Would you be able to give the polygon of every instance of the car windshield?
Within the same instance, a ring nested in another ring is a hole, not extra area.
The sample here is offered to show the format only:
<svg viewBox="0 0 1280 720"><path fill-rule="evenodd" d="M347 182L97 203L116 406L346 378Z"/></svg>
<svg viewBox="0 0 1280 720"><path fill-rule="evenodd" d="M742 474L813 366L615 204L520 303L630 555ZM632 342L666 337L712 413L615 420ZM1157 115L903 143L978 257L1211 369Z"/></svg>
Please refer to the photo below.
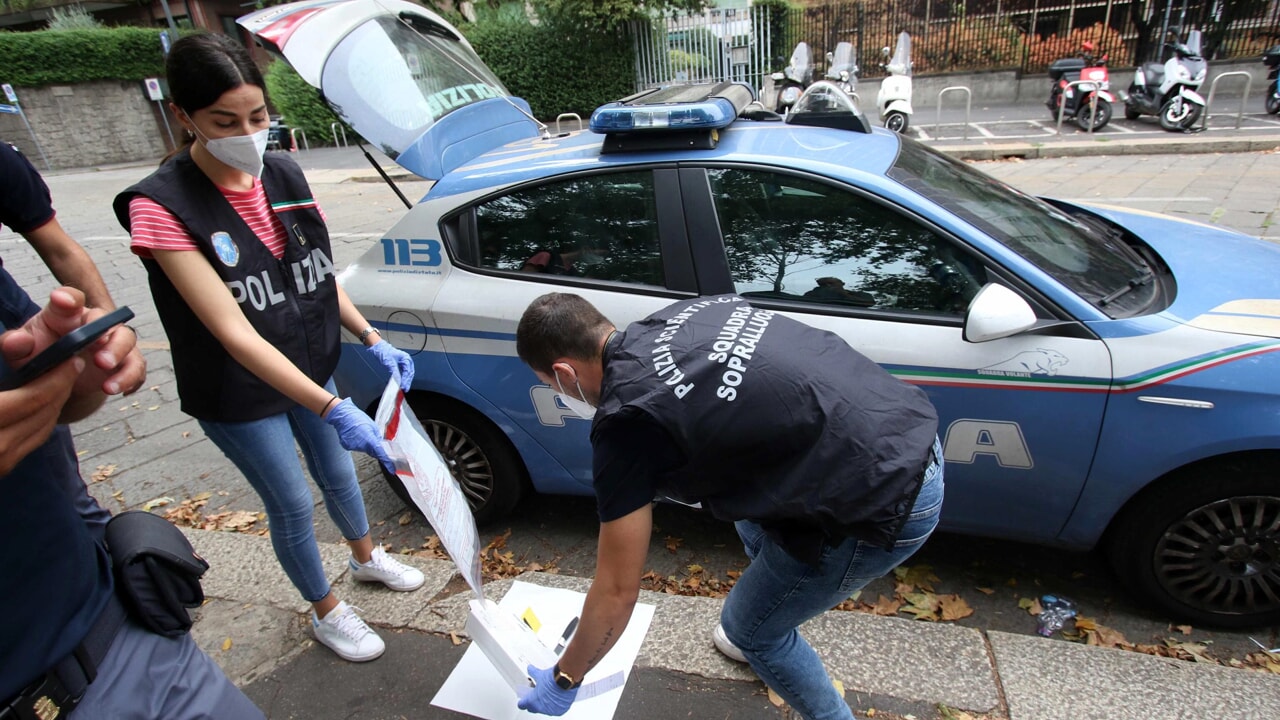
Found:
<svg viewBox="0 0 1280 720"><path fill-rule="evenodd" d="M1154 299L1158 290L1145 261L1119 239L1082 222L1051 205L1019 191L967 165L905 138L898 157L887 175L976 226L1114 318L1141 313Z"/></svg>

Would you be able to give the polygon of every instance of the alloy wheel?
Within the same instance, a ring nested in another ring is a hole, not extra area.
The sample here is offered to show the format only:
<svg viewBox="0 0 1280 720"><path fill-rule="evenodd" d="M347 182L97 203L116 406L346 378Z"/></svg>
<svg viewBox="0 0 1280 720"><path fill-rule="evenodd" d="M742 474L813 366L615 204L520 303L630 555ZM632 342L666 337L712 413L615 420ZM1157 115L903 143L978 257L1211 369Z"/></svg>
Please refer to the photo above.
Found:
<svg viewBox="0 0 1280 720"><path fill-rule="evenodd" d="M1257 615L1280 610L1280 498L1272 496L1238 496L1210 503L1193 510L1168 527L1155 548L1156 579L1173 597L1191 607L1227 614Z"/></svg>

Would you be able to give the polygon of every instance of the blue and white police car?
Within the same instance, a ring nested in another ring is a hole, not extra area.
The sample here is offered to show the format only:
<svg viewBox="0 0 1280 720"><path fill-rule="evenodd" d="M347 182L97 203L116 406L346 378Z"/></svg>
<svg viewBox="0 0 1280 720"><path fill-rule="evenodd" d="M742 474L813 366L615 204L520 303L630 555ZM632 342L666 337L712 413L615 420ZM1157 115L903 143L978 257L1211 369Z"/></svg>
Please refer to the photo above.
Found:
<svg viewBox="0 0 1280 720"><path fill-rule="evenodd" d="M1134 211L1030 197L908 138L875 128L821 89L784 122L752 105L744 86L666 88L608 105L593 114L590 131L552 133L530 117L527 103L511 96L455 29L421 6L397 0L322 0L268 8L239 20L267 47L286 59L360 133L411 172L436 181L429 192L340 276L346 290L384 335L416 358L411 404L452 466L480 522L510 513L524 492L591 494L589 428L515 357L515 324L530 301L549 290L579 292L621 327L674 301L726 292L838 334L903 380L924 388L939 411L949 475L943 529L1079 549L1103 545L1132 589L1166 612L1199 623L1241 626L1280 623L1280 247L1215 227ZM343 390L367 408L375 404L386 377L349 336L337 376Z"/></svg>

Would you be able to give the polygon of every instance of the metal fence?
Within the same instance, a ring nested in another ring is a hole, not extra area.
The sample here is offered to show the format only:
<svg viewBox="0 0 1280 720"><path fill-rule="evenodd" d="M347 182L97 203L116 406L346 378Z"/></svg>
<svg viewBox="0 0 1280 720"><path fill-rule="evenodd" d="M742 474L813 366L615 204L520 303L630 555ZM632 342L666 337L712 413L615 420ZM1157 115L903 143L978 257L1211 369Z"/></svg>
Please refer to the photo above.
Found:
<svg viewBox="0 0 1280 720"><path fill-rule="evenodd" d="M1184 38L1190 29L1202 30L1205 55L1209 60L1259 56L1266 48L1280 43L1280 0L848 0L800 7L755 6L736 9L711 9L699 15L673 14L634 24L638 88L677 81L743 80L761 88L766 74L783 69L797 41L809 43L818 77L826 67L825 54L842 41L854 44L861 77L881 77L882 47L892 47L899 31L911 33L915 73L929 73L1016 68L1029 73L1043 73L1050 61L1076 53L1084 39L1093 41L1117 66L1164 59L1166 38Z"/></svg>

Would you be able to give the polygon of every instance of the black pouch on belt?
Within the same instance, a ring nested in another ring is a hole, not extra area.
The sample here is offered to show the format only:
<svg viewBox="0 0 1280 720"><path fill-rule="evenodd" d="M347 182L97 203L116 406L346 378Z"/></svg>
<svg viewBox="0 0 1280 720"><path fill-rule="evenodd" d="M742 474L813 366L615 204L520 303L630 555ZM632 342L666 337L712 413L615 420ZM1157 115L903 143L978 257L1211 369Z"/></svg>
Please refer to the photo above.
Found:
<svg viewBox="0 0 1280 720"><path fill-rule="evenodd" d="M200 606L205 601L200 579L210 565L195 552L187 539L178 528L163 518L144 511L127 511L113 517L106 528L106 541L111 556L118 597L135 620L155 633L169 637L177 637L188 632L193 623L187 609Z"/></svg>

